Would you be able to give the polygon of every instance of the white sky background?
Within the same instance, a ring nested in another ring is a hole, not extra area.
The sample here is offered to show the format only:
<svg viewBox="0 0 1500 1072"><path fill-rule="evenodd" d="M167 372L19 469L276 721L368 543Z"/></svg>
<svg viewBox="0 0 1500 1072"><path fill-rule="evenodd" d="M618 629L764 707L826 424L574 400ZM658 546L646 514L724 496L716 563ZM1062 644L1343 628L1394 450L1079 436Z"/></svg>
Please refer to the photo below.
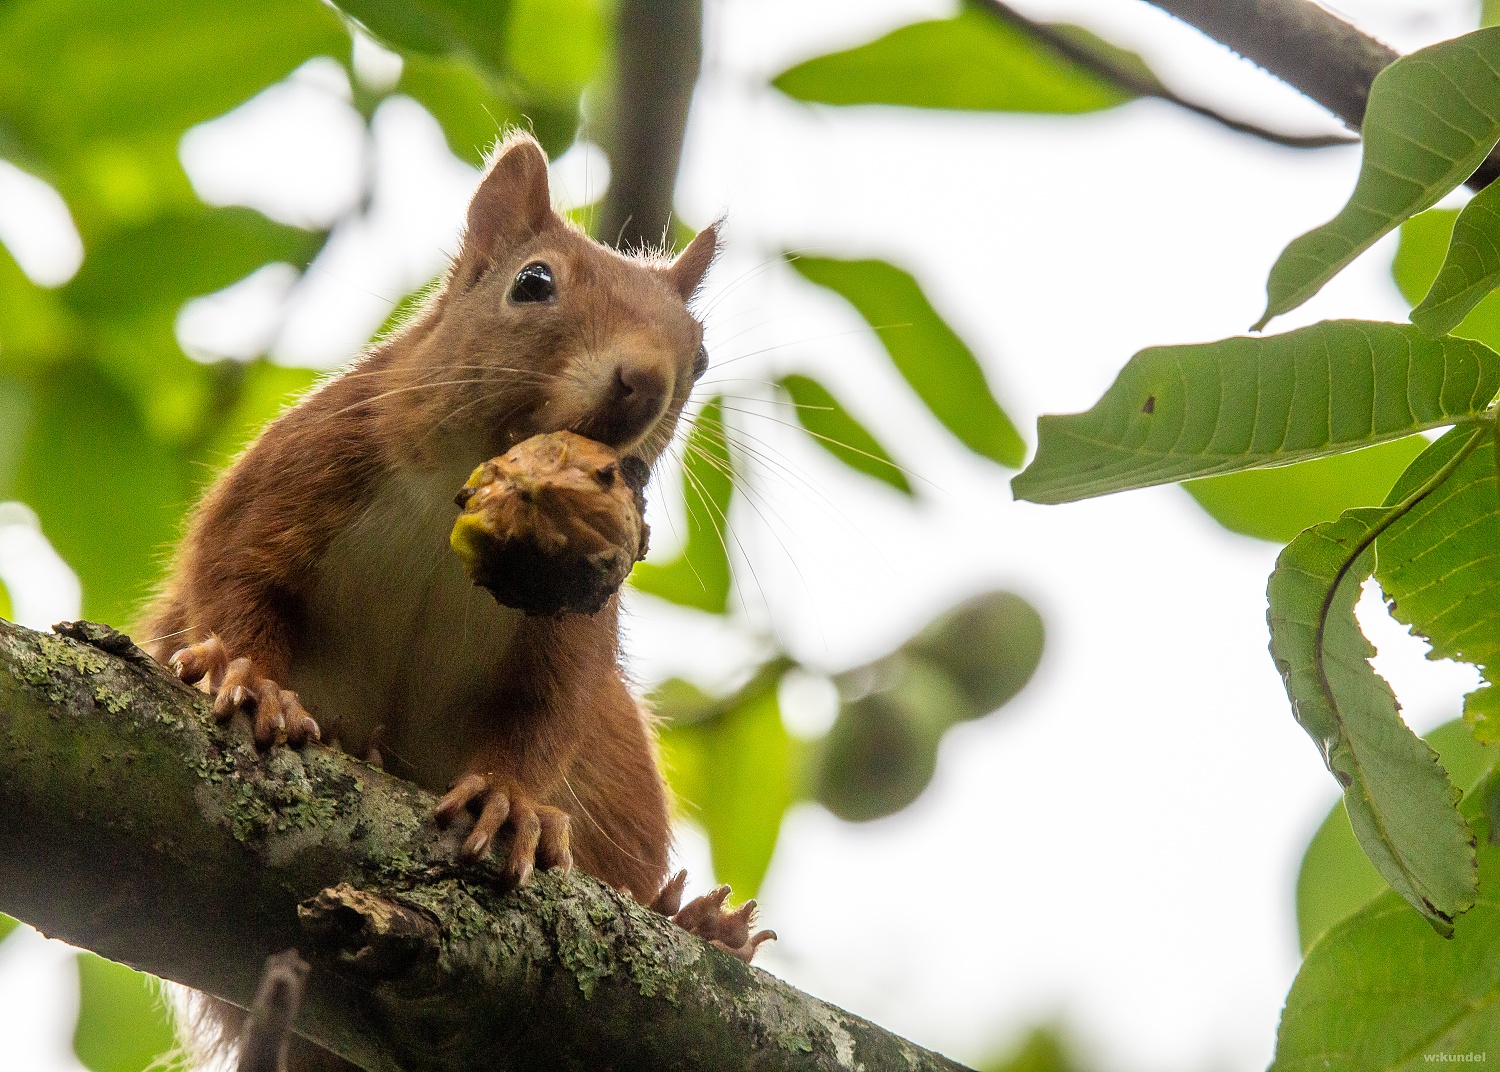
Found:
<svg viewBox="0 0 1500 1072"><path fill-rule="evenodd" d="M948 604L986 585L1010 587L1035 602L1047 620L1047 652L1035 681L1002 712L947 735L932 788L901 815L854 827L811 805L790 812L761 898L764 921L781 933L764 965L800 986L961 1060L982 1061L1040 1019L1063 1022L1090 1061L1109 1072L1251 1070L1269 1063L1280 1003L1297 968L1292 886L1303 846L1337 795L1313 745L1294 721L1266 649L1264 587L1278 548L1223 531L1178 488L1157 488L1059 508L1012 502L1006 472L965 452L923 412L851 309L773 261L782 248L887 258L913 271L934 303L980 356L1006 409L1034 447L1036 415L1090 407L1137 348L1240 334L1262 310L1265 274L1286 241L1335 213L1354 185L1358 149L1299 152L1266 145L1154 100L1077 118L803 108L764 87L767 77L792 63L952 8L939 0L714 0L708 13L706 67L689 126L678 205L694 224L729 211L728 248L708 287L711 382L750 396L783 371L810 370L830 384L924 482L916 505L845 469L771 417L742 421L783 467L756 473L764 518L741 499L734 522L752 569L738 571L750 627L705 628L702 617L634 597L627 641L643 681L678 672L713 685L744 671L762 634L831 672L882 653ZM347 357L404 291L437 272L477 175L448 155L434 124L410 102L391 102L376 117L374 209L366 221L343 229L306 279L273 267L179 323L183 337L214 353L251 352L272 337L280 360L326 367ZM332 65L315 65L237 114L186 138L183 158L204 197L259 206L290 222L327 222L346 209L365 161ZM1078 21L1143 54L1181 94L1286 130L1336 130L1315 106L1138 0L1030 0L1028 14ZM77 1070L69 1047L77 978L62 947L23 932L0 947L0 1068ZM1413 726L1421 731L1457 715L1471 672L1423 660L1423 646L1373 612L1364 615ZM76 586L38 548L23 512L0 513L0 568L23 622L41 626L77 612ZM1345 0L1344 13L1405 51L1473 27L1476 5L1462 0ZM20 179L0 168L0 236L37 277L64 278L77 256ZM1403 320L1406 310L1390 281L1388 239L1274 330L1336 315ZM592 200L605 170L597 155L575 151L555 169L555 193L572 204ZM686 830L680 852L700 888L710 883L705 843ZM671 554L672 514L656 493L657 555Z"/></svg>

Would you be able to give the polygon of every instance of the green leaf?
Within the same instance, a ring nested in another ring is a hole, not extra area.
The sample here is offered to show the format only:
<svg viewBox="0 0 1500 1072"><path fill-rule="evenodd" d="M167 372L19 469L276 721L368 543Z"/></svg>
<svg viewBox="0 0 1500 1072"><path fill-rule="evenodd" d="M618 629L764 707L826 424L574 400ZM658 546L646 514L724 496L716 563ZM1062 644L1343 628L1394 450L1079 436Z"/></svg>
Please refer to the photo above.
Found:
<svg viewBox="0 0 1500 1072"><path fill-rule="evenodd" d="M1015 497L1041 503L1058 503L1184 479L1297 462L1396 439L1482 412L1500 388L1500 355L1473 341L1450 338L1430 339L1413 326L1349 320L1324 322L1276 336L1234 338L1206 344L1147 348L1134 356L1099 402L1087 413L1039 418L1037 453L1030 466L1011 482Z"/></svg>
<svg viewBox="0 0 1500 1072"><path fill-rule="evenodd" d="M1320 749L1329 768L1344 788L1344 802L1358 841L1384 879L1441 933L1450 934L1453 921L1474 902L1475 868L1471 834L1454 807L1458 795L1431 750L1400 719L1394 693L1367 661L1376 651L1360 631L1353 612L1362 584L1374 567L1374 540L1451 477L1461 453L1395 506L1348 511L1338 521L1309 528L1282 551L1268 586L1271 654L1284 681L1295 716ZM1471 427L1468 442L1473 450L1480 433Z"/></svg>
<svg viewBox="0 0 1500 1072"><path fill-rule="evenodd" d="M1299 532L1315 524L1336 519L1345 510L1382 502L1402 472L1428 444L1421 436L1412 436L1360 450L1276 468L1252 470L1185 482L1183 486L1210 515L1231 531L1280 543L1290 542Z"/></svg>
<svg viewBox="0 0 1500 1072"><path fill-rule="evenodd" d="M808 280L837 292L850 302L876 332L899 372L940 422L972 451L1013 469L1025 461L1025 443L994 397L980 364L971 351L935 311L911 274L878 259L849 261L807 256L790 257L792 266Z"/></svg>
<svg viewBox="0 0 1500 1072"><path fill-rule="evenodd" d="M330 7L304 0L258 0L252 5L223 0L143 0L122 4L99 0L53 0L0 5L0 55L25 58L25 62L0 65L0 127L8 130L19 153L41 168L68 199L87 243L99 208L145 217L164 196L185 204L193 197L176 156L177 140L188 127L226 113L313 56L348 54L349 37Z"/></svg>
<svg viewBox="0 0 1500 1072"><path fill-rule="evenodd" d="M321 248L324 235L275 223L253 209L197 207L116 231L90 251L78 273L59 293L78 316L96 320L129 318L154 307L173 314L190 298L212 293L242 279L269 262L284 261L303 268Z"/></svg>
<svg viewBox="0 0 1500 1072"><path fill-rule="evenodd" d="M533 90L558 98L576 98L579 92L599 75L610 44L610 27L600 3L595 0L511 0L511 13L507 36L508 67Z"/></svg>
<svg viewBox="0 0 1500 1072"><path fill-rule="evenodd" d="M730 884L739 901L756 896L776 847L782 816L796 798L796 746L782 724L776 687L790 663L777 659L759 671L746 686L729 699L713 702L684 681L669 682L653 696L653 708L669 721L661 737L662 761L680 807L701 823L709 837L716 880Z"/></svg>
<svg viewBox="0 0 1500 1072"><path fill-rule="evenodd" d="M93 1072L144 1072L175 1049L177 1042L174 1026L158 980L87 952L78 953L80 984L80 1009L72 1046L80 1062Z"/></svg>
<svg viewBox="0 0 1500 1072"><path fill-rule="evenodd" d="M793 412L799 424L817 444L849 467L883 482L908 496L914 493L905 474L882 445L838 400L823 384L809 377L790 373L777 382L794 403Z"/></svg>
<svg viewBox="0 0 1500 1072"><path fill-rule="evenodd" d="M1289 994L1279 1027L1273 1072L1322 1072L1329 1069L1405 1072L1471 1060L1500 1049L1500 853L1486 811L1500 789L1493 774L1466 796L1464 811L1479 837L1479 895L1472 910L1456 923L1449 942L1424 925L1390 892L1379 896L1319 938L1306 957Z"/></svg>
<svg viewBox="0 0 1500 1072"><path fill-rule="evenodd" d="M432 57L416 54L405 57L397 90L413 97L438 120L452 153L471 164L482 167L488 149L497 142L507 126L522 124L523 116L491 80L473 64L458 56Z"/></svg>
<svg viewBox="0 0 1500 1072"><path fill-rule="evenodd" d="M7 915L0 914L0 942L9 936L19 927L19 921Z"/></svg>
<svg viewBox="0 0 1500 1072"><path fill-rule="evenodd" d="M1031 1029L1016 1049L1007 1055L978 1065L982 1072L1079 1072L1080 1067L1071 1053L1059 1028L1048 1025Z"/></svg>
<svg viewBox="0 0 1500 1072"><path fill-rule="evenodd" d="M1373 82L1362 130L1364 153L1360 175L1350 201L1334 219L1287 245L1269 275L1267 308L1254 329L1302 304L1352 260L1405 219L1430 207L1472 174L1500 137L1500 67L1493 58L1500 55L1500 29L1491 27L1433 45L1397 60L1378 74Z"/></svg>
<svg viewBox="0 0 1500 1072"><path fill-rule="evenodd" d="M1019 29L975 8L965 8L954 18L909 24L862 46L809 60L777 75L771 84L794 99L840 105L875 104L958 110L1058 113L1080 113L1109 108L1133 99L1132 95L1061 55ZM1145 70L1143 61L1088 34L1088 43L1136 69ZM1056 27L1080 35L1088 33L1075 27Z"/></svg>
<svg viewBox="0 0 1500 1072"><path fill-rule="evenodd" d="M84 616L126 629L156 581L178 532L179 522L192 497L190 473L182 455L164 445L144 427L140 413L128 398L86 364L60 365L30 389L28 425L15 475L0 490L0 498L20 499L37 512L45 535L81 579Z"/></svg>
<svg viewBox="0 0 1500 1072"><path fill-rule="evenodd" d="M678 604L718 614L726 613L731 585L730 564L728 554L730 502L733 490L733 466L725 434L721 399L716 397L705 404L695 417L683 449L683 493L686 506L686 535L681 553L672 561L660 564L648 561L637 563L631 575L633 585L640 590Z"/></svg>
<svg viewBox="0 0 1500 1072"><path fill-rule="evenodd" d="M1461 660L1479 667L1487 683L1482 695L1466 704L1465 711L1483 740L1500 738L1500 722L1493 718L1493 685L1500 677L1500 500L1497 490L1496 439L1492 425L1487 425L1477 448L1468 453L1442 486L1419 502L1380 536L1376 545L1378 560L1375 574L1388 599L1392 615L1432 645L1429 657ZM1471 445L1473 429L1456 428L1432 445L1412 465L1389 494L1388 505L1406 498Z"/></svg>
<svg viewBox="0 0 1500 1072"><path fill-rule="evenodd" d="M1348 917L1375 896L1389 888L1359 846L1341 800L1335 804L1308 845L1299 870L1296 888L1297 919L1301 951L1305 954L1321 934ZM1463 720L1455 720L1438 727L1425 736L1454 785L1467 788L1473 786L1493 762L1495 754L1476 741Z"/></svg>
<svg viewBox="0 0 1500 1072"><path fill-rule="evenodd" d="M1433 336L1447 333L1460 324L1474 307L1500 285L1500 184L1491 184L1473 197L1458 215L1445 261L1432 288L1411 315L1411 321Z"/></svg>
<svg viewBox="0 0 1500 1072"><path fill-rule="evenodd" d="M497 70L503 70L511 0L338 0L337 7L360 24L369 34L395 51L437 56L453 53L469 53Z"/></svg>
<svg viewBox="0 0 1500 1072"><path fill-rule="evenodd" d="M1458 214L1457 210L1431 209L1403 222L1400 229L1399 244L1392 265L1393 277L1406 300L1415 307L1430 290L1444 261ZM1450 333L1482 342L1494 349L1500 348L1500 291L1484 297Z"/></svg>

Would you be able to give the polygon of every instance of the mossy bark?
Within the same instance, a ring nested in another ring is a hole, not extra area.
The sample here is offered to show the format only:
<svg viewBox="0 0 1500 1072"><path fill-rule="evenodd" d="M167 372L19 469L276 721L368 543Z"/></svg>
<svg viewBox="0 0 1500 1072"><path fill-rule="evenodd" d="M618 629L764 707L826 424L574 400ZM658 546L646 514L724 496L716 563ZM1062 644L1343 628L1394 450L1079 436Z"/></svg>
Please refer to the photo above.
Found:
<svg viewBox="0 0 1500 1072"><path fill-rule="evenodd" d="M293 945L314 965L297 1030L372 1072L477 1069L955 1069L960 1067L711 948L625 896L583 875L539 874L521 890L504 892L490 866L455 864L462 829L440 832L430 823L434 797L328 748L255 752L244 727L214 725L204 697L183 686L111 629L79 624L60 637L0 624L0 909L51 935L244 1006L252 1000L264 957Z"/></svg>

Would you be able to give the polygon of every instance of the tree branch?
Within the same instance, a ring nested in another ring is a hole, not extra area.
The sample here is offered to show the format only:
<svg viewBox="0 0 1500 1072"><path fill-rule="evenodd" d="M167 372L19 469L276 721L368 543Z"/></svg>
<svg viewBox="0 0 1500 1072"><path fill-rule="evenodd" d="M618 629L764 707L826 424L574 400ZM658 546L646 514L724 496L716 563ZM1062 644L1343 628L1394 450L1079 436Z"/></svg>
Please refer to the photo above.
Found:
<svg viewBox="0 0 1500 1072"><path fill-rule="evenodd" d="M669 242L674 192L689 106L702 61L702 0L620 0L617 19L615 59L617 66L612 128L609 139L610 180L597 237L622 248L659 243L665 234Z"/></svg>
<svg viewBox="0 0 1500 1072"><path fill-rule="evenodd" d="M184 687L112 629L84 624L65 628L73 639L0 625L0 908L55 936L156 974L249 1006L266 955L293 946L312 962L298 1032L372 1072L553 1069L960 1069L956 1065L737 961L586 875L538 874L520 891L502 892L495 866L454 864L463 829L439 832L429 820L436 800L425 792L324 747L256 754L243 731L214 725L204 696Z"/></svg>
<svg viewBox="0 0 1500 1072"><path fill-rule="evenodd" d="M1154 5L1189 24L1312 99L1357 132L1361 128L1374 76L1400 56L1398 52L1309 0L1150 0ZM1478 191L1500 175L1500 151L1493 151L1465 184Z"/></svg>
<svg viewBox="0 0 1500 1072"><path fill-rule="evenodd" d="M1294 148L1321 148L1354 143L1359 139L1341 135L1293 135L1270 130L1250 122L1229 117L1210 107L1187 100L1166 87L1148 72L1126 64L1082 38L1065 33L1058 27L1032 20L1000 0L971 0L981 9L1039 41L1060 55L1125 91L1141 97L1153 97L1167 101L1237 132L1251 135L1276 144Z"/></svg>

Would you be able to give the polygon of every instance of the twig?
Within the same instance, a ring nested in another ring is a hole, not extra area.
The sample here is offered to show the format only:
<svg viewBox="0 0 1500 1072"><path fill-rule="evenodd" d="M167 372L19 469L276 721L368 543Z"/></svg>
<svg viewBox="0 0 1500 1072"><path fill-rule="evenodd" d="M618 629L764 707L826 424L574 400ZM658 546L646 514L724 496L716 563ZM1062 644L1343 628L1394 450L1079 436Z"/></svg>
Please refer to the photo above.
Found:
<svg viewBox="0 0 1500 1072"><path fill-rule="evenodd" d="M1398 52L1309 0L1150 0L1155 6L1189 24L1309 97L1356 131L1362 126L1371 86L1376 75L1400 56ZM1465 183L1477 191L1500 175L1500 152L1493 151Z"/></svg>
<svg viewBox="0 0 1500 1072"><path fill-rule="evenodd" d="M999 0L970 0L978 7L1004 22L1017 28L1062 56L1125 91L1141 97L1155 97L1177 105L1237 132L1251 135L1287 147L1309 149L1354 144L1359 139L1345 135L1296 135L1270 130L1248 121L1229 117L1211 107L1187 100L1156 80L1122 63L1115 57L1090 45L1086 40L1061 32L1059 28L1032 20Z"/></svg>

